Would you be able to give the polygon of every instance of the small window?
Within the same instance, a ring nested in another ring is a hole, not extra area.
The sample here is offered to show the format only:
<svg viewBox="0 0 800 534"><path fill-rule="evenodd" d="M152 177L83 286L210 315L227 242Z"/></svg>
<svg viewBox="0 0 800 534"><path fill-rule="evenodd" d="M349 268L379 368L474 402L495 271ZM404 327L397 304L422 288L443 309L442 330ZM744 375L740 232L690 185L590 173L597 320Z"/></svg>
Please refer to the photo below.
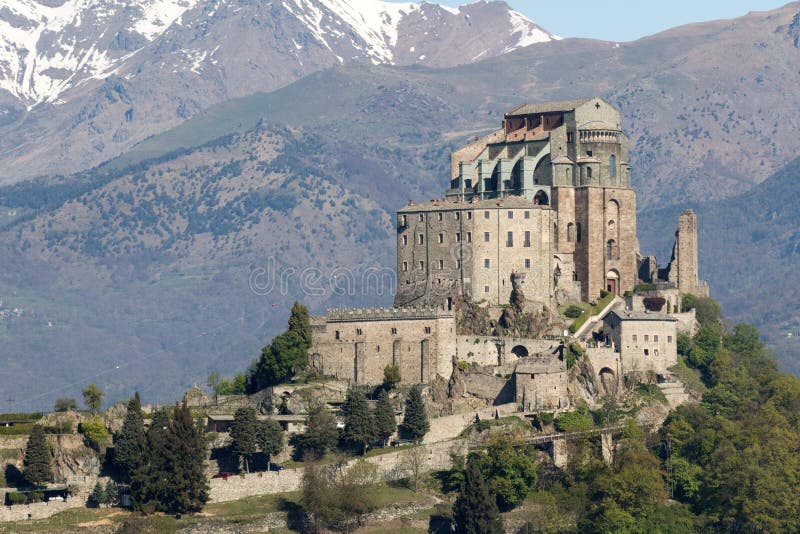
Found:
<svg viewBox="0 0 800 534"><path fill-rule="evenodd" d="M588 157L592 157L593 156L593 152L592 150L588 150L587 149L586 154Z"/></svg>
<svg viewBox="0 0 800 534"><path fill-rule="evenodd" d="M635 334L632 335L632 340L633 342L637 342L638 340L638 336Z"/></svg>
<svg viewBox="0 0 800 534"><path fill-rule="evenodd" d="M649 341L649 335L644 335L644 341L647 342Z"/></svg>
<svg viewBox="0 0 800 534"><path fill-rule="evenodd" d="M424 328L424 333L426 334L430 334L431 332L431 327L427 326L425 327Z"/></svg>
<svg viewBox="0 0 800 534"><path fill-rule="evenodd" d="M656 348L654 350L654 356L657 357L659 356L659 350L660 349Z"/></svg>
<svg viewBox="0 0 800 534"><path fill-rule="evenodd" d="M586 172L587 178L592 178L592 168L589 166L586 167Z"/></svg>
<svg viewBox="0 0 800 534"><path fill-rule="evenodd" d="M524 211L524 218L526 219L530 219L530 211Z"/></svg>
<svg viewBox="0 0 800 534"><path fill-rule="evenodd" d="M438 211L437 216L438 221L442 221L443 220L443 216L442 212L439 212Z"/></svg>
<svg viewBox="0 0 800 534"><path fill-rule="evenodd" d="M440 259L439 261L438 259L438 267L440 270L444 269L444 261Z"/></svg>
<svg viewBox="0 0 800 534"><path fill-rule="evenodd" d="M455 240L457 243L461 242L461 233L456 233L455 236Z"/></svg>
<svg viewBox="0 0 800 534"><path fill-rule="evenodd" d="M484 211L484 217L485 219L489 219L490 217L490 212L488 211Z"/></svg>
<svg viewBox="0 0 800 534"><path fill-rule="evenodd" d="M397 328L393 327L392 329L391 327L391 334L393 335L397 335Z"/></svg>
<svg viewBox="0 0 800 534"><path fill-rule="evenodd" d="M531 265L531 260L529 259L525 259L524 263L525 267L525 269L530 269Z"/></svg>
<svg viewBox="0 0 800 534"><path fill-rule="evenodd" d="M488 232L484 232L484 240L485 242L489 242L490 240L490 233Z"/></svg>
<svg viewBox="0 0 800 534"><path fill-rule="evenodd" d="M468 220L472 220L472 212L468 212L467 214L467 218Z"/></svg>
<svg viewBox="0 0 800 534"><path fill-rule="evenodd" d="M375 352L378 353L380 352L380 346L378 345L376 345Z"/></svg>
<svg viewBox="0 0 800 534"><path fill-rule="evenodd" d="M459 271L462 267L462 260L458 259L456 262L456 266Z"/></svg>
<svg viewBox="0 0 800 534"><path fill-rule="evenodd" d="M402 226L407 226L408 224L407 216L405 215L404 214L401 218L401 222Z"/></svg>
<svg viewBox="0 0 800 534"><path fill-rule="evenodd" d="M439 233L438 236L438 243L441 244L444 242L444 235L443 233Z"/></svg>
<svg viewBox="0 0 800 534"><path fill-rule="evenodd" d="M582 240L582 228L581 223L577 223L576 228L576 242L580 243Z"/></svg>
<svg viewBox="0 0 800 534"><path fill-rule="evenodd" d="M423 243L424 245L424 234L418 234L418 244L422 245Z"/></svg>
<svg viewBox="0 0 800 534"><path fill-rule="evenodd" d="M513 219L513 211L508 211L508 219Z"/></svg>
<svg viewBox="0 0 800 534"><path fill-rule="evenodd" d="M649 356L649 349L645 348L644 350L644 354L645 356Z"/></svg>
<svg viewBox="0 0 800 534"><path fill-rule="evenodd" d="M524 234L524 246L526 247L530 247L531 245L531 236L530 231L525 231Z"/></svg>
<svg viewBox="0 0 800 534"><path fill-rule="evenodd" d="M511 231L507 232L507 239L506 246L509 247L513 247L513 233L514 232Z"/></svg>
<svg viewBox="0 0 800 534"><path fill-rule="evenodd" d="M484 259L484 268L490 268L490 259L486 258L488 259Z"/></svg>
<svg viewBox="0 0 800 534"><path fill-rule="evenodd" d="M490 291L490 286L486 285L484 288L485 293L489 293Z"/></svg>
<svg viewBox="0 0 800 534"><path fill-rule="evenodd" d="M407 235L403 235L402 238L402 242L403 246L407 246L408 242L408 237Z"/></svg>
<svg viewBox="0 0 800 534"><path fill-rule="evenodd" d="M672 343L672 336L667 336L667 341L668 343Z"/></svg>
<svg viewBox="0 0 800 534"><path fill-rule="evenodd" d="M572 223L568 223L567 228L567 242L572 242L574 239L574 224Z"/></svg>
<svg viewBox="0 0 800 534"><path fill-rule="evenodd" d="M336 330L338 331L335 331L335 338L336 340L340 340L340 331Z"/></svg>
<svg viewBox="0 0 800 534"><path fill-rule="evenodd" d="M424 260L420 260L419 263L419 268L420 270L424 270L425 268L425 264Z"/></svg>
<svg viewBox="0 0 800 534"><path fill-rule="evenodd" d="M363 330L361 328L357 328L356 331L356 335L363 335Z"/></svg>
<svg viewBox="0 0 800 534"><path fill-rule="evenodd" d="M406 261L405 260L402 264L402 268L403 272L407 272L408 270L408 262Z"/></svg>
<svg viewBox="0 0 800 534"><path fill-rule="evenodd" d="M471 232L467 232L467 242L470 243L472 242L472 236Z"/></svg>
<svg viewBox="0 0 800 534"><path fill-rule="evenodd" d="M659 336L658 335L654 335L653 337L653 341L656 342L660 341L659 340Z"/></svg>
<svg viewBox="0 0 800 534"><path fill-rule="evenodd" d="M616 156L612 154L609 158L609 177L614 178L616 175Z"/></svg>
<svg viewBox="0 0 800 534"><path fill-rule="evenodd" d="M418 220L421 222L425 221L424 220L424 216L421 212L418 216Z"/></svg>
<svg viewBox="0 0 800 534"><path fill-rule="evenodd" d="M455 212L454 215L455 220L460 220L460 212Z"/></svg>
<svg viewBox="0 0 800 534"><path fill-rule="evenodd" d="M568 131L567 134L567 143L573 143L574 141L574 132L570 131Z"/></svg>

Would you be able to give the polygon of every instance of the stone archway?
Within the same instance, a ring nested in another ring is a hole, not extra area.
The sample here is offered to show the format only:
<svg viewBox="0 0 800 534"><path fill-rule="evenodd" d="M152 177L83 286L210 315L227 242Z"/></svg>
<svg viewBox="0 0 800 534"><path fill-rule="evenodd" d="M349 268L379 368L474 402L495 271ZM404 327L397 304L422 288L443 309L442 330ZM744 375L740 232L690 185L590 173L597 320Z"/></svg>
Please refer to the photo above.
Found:
<svg viewBox="0 0 800 534"><path fill-rule="evenodd" d="M605 367L600 370L598 375L600 384L600 389L604 394L613 396L616 395L617 389L617 378L615 373L610 367Z"/></svg>
<svg viewBox="0 0 800 534"><path fill-rule="evenodd" d="M539 190L535 195L533 200L536 205L549 206L549 198L547 194L544 190Z"/></svg>
<svg viewBox="0 0 800 534"><path fill-rule="evenodd" d="M620 277L618 271L614 269L608 271L606 277L606 291L613 294L618 295L620 287Z"/></svg>
<svg viewBox="0 0 800 534"><path fill-rule="evenodd" d="M515 355L518 358L524 358L529 356L529 354L528 350L525 346L521 345L517 345L512 348L511 353Z"/></svg>

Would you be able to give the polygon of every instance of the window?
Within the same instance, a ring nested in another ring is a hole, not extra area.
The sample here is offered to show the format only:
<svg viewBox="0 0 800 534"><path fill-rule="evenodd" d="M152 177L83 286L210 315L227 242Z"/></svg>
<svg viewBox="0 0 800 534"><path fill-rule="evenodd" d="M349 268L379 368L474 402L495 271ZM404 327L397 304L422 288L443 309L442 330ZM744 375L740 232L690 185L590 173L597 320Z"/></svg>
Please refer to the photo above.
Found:
<svg viewBox="0 0 800 534"><path fill-rule="evenodd" d="M672 336L667 336L667 341L668 343L672 343Z"/></svg>
<svg viewBox="0 0 800 534"><path fill-rule="evenodd" d="M654 356L657 357L659 356L659 350L660 349L656 348L654 350Z"/></svg>
<svg viewBox="0 0 800 534"><path fill-rule="evenodd" d="M593 156L593 152L591 150L587 150L586 153L586 154L588 157L592 157Z"/></svg>
<svg viewBox="0 0 800 534"><path fill-rule="evenodd" d="M525 269L530 269L531 265L531 260L529 259L525 259L524 266L525 264Z"/></svg>
<svg viewBox="0 0 800 534"><path fill-rule="evenodd" d="M408 262L406 261L405 260L402 264L402 268L403 272L407 272L408 270Z"/></svg>
<svg viewBox="0 0 800 534"><path fill-rule="evenodd" d="M484 240L485 242L489 242L490 240L490 233L488 232L484 232Z"/></svg>
<svg viewBox="0 0 800 534"><path fill-rule="evenodd" d="M616 156L612 154L609 158L609 177L614 178L616 174Z"/></svg>
<svg viewBox="0 0 800 534"><path fill-rule="evenodd" d="M490 268L490 259L486 258L488 259L484 259L484 268Z"/></svg>
<svg viewBox="0 0 800 534"><path fill-rule="evenodd" d="M635 334L632 335L632 340L633 342L637 342L638 340L638 336Z"/></svg>
<svg viewBox="0 0 800 534"><path fill-rule="evenodd" d="M485 219L489 219L490 217L490 212L488 211L484 211L484 217Z"/></svg>
<svg viewBox="0 0 800 534"><path fill-rule="evenodd" d="M397 328L393 328L395 327L391 328L391 334L393 335L397 335Z"/></svg>
<svg viewBox="0 0 800 534"><path fill-rule="evenodd" d="M530 211L524 211L524 218L526 219L530 219Z"/></svg>
<svg viewBox="0 0 800 534"><path fill-rule="evenodd" d="M455 239L457 243L461 242L461 233L456 233L455 235Z"/></svg>
<svg viewBox="0 0 800 534"><path fill-rule="evenodd" d="M582 240L582 230L581 223L577 223L576 228L576 242L580 243Z"/></svg>
<svg viewBox="0 0 800 534"><path fill-rule="evenodd" d="M427 326L425 327L424 328L424 333L426 334L430 334L431 332L431 327Z"/></svg>
<svg viewBox="0 0 800 534"><path fill-rule="evenodd" d="M467 214L467 218L468 220L472 220L472 212L468 212Z"/></svg>
<svg viewBox="0 0 800 534"><path fill-rule="evenodd" d="M455 212L454 215L455 220L460 220L460 212Z"/></svg>
<svg viewBox="0 0 800 534"><path fill-rule="evenodd" d="M462 260L458 259L456 263L457 269L459 269L459 271L462 267Z"/></svg>
<svg viewBox="0 0 800 534"><path fill-rule="evenodd" d="M423 243L424 245L424 235L422 234L418 234L418 244L422 245Z"/></svg>
<svg viewBox="0 0 800 534"><path fill-rule="evenodd" d="M407 246L408 242L408 237L407 235L403 235L402 238L402 242L403 246Z"/></svg>
<svg viewBox="0 0 800 534"><path fill-rule="evenodd" d="M440 270L444 269L444 261L440 259L439 261L438 259L438 267Z"/></svg>
<svg viewBox="0 0 800 534"><path fill-rule="evenodd" d="M645 348L644 350L644 354L645 356L649 356L649 349Z"/></svg>
<svg viewBox="0 0 800 534"><path fill-rule="evenodd" d="M443 216L442 212L438 212L437 215L437 219L438 221L442 221L443 220Z"/></svg>
<svg viewBox="0 0 800 534"><path fill-rule="evenodd" d="M406 215L402 215L401 220L401 225L403 226L407 226L408 224L407 217Z"/></svg>
<svg viewBox="0 0 800 534"><path fill-rule="evenodd" d="M587 166L586 169L586 174L587 178L592 178L592 168L589 166Z"/></svg>
<svg viewBox="0 0 800 534"><path fill-rule="evenodd" d="M472 242L472 236L471 232L467 232L467 242L470 243Z"/></svg>
<svg viewBox="0 0 800 534"><path fill-rule="evenodd" d="M530 247L531 245L531 240L530 231L525 231L524 234L524 247Z"/></svg>
<svg viewBox="0 0 800 534"><path fill-rule="evenodd" d="M420 260L419 263L419 268L420 270L424 270L425 268L425 264L424 260Z"/></svg>
<svg viewBox="0 0 800 534"><path fill-rule="evenodd" d="M380 346L378 345L376 345L375 352L378 353L380 352Z"/></svg>
<svg viewBox="0 0 800 534"><path fill-rule="evenodd" d="M644 335L644 341L647 342L649 341L649 335Z"/></svg>
<svg viewBox="0 0 800 534"><path fill-rule="evenodd" d="M363 335L363 330L361 328L357 328L356 331L356 335Z"/></svg>
<svg viewBox="0 0 800 534"><path fill-rule="evenodd" d="M660 341L659 340L659 336L658 335L654 335L653 337L653 341L656 342Z"/></svg>
<svg viewBox="0 0 800 534"><path fill-rule="evenodd" d="M568 131L567 134L567 143L573 143L574 141L574 132Z"/></svg>
<svg viewBox="0 0 800 534"><path fill-rule="evenodd" d="M489 293L490 291L490 286L486 285L484 288L485 293Z"/></svg>
<svg viewBox="0 0 800 534"><path fill-rule="evenodd" d="M511 231L507 232L507 239L506 246L509 247L513 247L513 233L514 232Z"/></svg>
<svg viewBox="0 0 800 534"><path fill-rule="evenodd" d="M336 330L338 331L335 331L335 338L336 340L340 340L340 331Z"/></svg>
<svg viewBox="0 0 800 534"><path fill-rule="evenodd" d="M439 233L438 236L438 243L442 244L444 241L444 235L443 233Z"/></svg>
<svg viewBox="0 0 800 534"><path fill-rule="evenodd" d="M513 211L508 211L508 219L513 219Z"/></svg>
<svg viewBox="0 0 800 534"><path fill-rule="evenodd" d="M421 222L425 221L424 220L424 216L421 212L418 216L418 220Z"/></svg>
<svg viewBox="0 0 800 534"><path fill-rule="evenodd" d="M568 223L567 228L567 241L569 242L573 242L574 238L574 224L572 223Z"/></svg>
<svg viewBox="0 0 800 534"><path fill-rule="evenodd" d="M606 256L608 260L619 259L618 254L618 249L615 240L612 239L607 241L606 250Z"/></svg>

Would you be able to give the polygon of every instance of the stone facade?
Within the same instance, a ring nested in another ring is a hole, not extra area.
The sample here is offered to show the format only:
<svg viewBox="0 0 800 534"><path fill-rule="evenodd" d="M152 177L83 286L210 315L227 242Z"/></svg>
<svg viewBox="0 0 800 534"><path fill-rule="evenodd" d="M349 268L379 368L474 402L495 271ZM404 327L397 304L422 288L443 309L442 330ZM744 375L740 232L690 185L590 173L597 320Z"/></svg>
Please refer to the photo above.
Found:
<svg viewBox="0 0 800 534"><path fill-rule="evenodd" d="M648 372L663 373L671 366L677 364L677 319L666 314L627 311L623 312L612 311L605 317L603 331L614 350L619 353L622 371L626 373L635 372Z"/></svg>
<svg viewBox="0 0 800 534"><path fill-rule="evenodd" d="M565 362L553 357L548 358L531 358L522 360L517 364L514 375L515 382L516 402L524 411L545 410L557 410L567 408L570 404L567 390L568 380L568 375Z"/></svg>
<svg viewBox="0 0 800 534"><path fill-rule="evenodd" d="M385 366L396 365L400 370L402 382L407 384L428 383L438 375L449 376L456 351L456 331L454 311L434 308L387 309L365 309L329 310L324 318L313 318L313 341L309 353L310 364L322 374L351 381L356 384L378 384L382 382Z"/></svg>

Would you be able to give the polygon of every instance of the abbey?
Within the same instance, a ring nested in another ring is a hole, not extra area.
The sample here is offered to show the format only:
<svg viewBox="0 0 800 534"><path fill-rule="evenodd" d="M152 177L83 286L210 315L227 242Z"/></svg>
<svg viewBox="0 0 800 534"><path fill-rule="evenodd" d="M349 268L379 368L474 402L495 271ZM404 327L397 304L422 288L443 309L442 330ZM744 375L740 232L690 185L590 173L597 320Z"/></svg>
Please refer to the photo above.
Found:
<svg viewBox="0 0 800 534"><path fill-rule="evenodd" d="M546 404L562 408L570 403L565 389L551 384L565 379L566 371L553 354L566 343L578 342L595 351L598 377L610 388L625 372L662 372L676 361L676 331L693 328L693 317L680 313L680 295L708 291L698 278L696 216L690 211L681 216L673 256L667 268L659 269L653 256L640 257L636 231L636 196L631 184L627 137L621 127L619 110L602 99L594 98L521 105L505 114L500 128L451 153L450 185L441 198L422 203L410 202L396 213L398 290L393 309L329 311L325 317L316 317L310 361L321 373L372 385L381 382L385 365L398 365L405 383L430 382L438 376L449 379L455 360L484 365L508 366L519 359L519 372L532 375L516 394L517 400L546 399ZM610 304L572 333L559 311L569 304L596 302L604 297ZM548 383L546 396L530 389L537 375ZM552 378L530 369L554 369Z"/></svg>

